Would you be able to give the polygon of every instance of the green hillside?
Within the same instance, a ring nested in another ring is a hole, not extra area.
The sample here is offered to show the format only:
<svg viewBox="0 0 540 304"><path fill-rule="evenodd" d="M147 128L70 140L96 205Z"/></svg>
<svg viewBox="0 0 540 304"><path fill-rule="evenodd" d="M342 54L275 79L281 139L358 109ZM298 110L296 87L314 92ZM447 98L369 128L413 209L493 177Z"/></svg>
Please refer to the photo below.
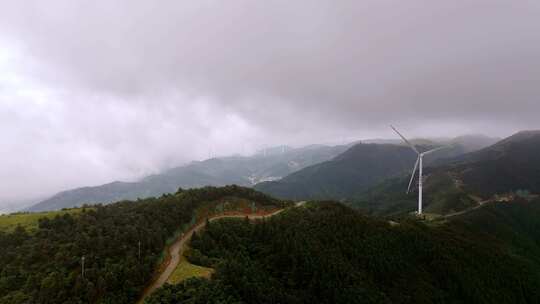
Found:
<svg viewBox="0 0 540 304"><path fill-rule="evenodd" d="M529 199L535 198L540 192L540 131L524 131L509 137L491 146L475 152L469 153L442 163L436 163L425 168L424 209L426 213L449 214L475 207L482 203L493 202L500 200L511 200L520 196ZM404 175L398 178L388 179L369 189L358 193L350 200L354 206L376 214L394 214L414 211L416 207L417 192L413 191L410 195L404 194L409 180L409 176Z"/></svg>
<svg viewBox="0 0 540 304"><path fill-rule="evenodd" d="M20 213L6 214L0 215L0 231L5 232L12 232L19 226L29 231L33 231L38 228L38 224L40 219L45 218L51 219L55 217L64 215L65 214L76 215L82 212L85 212L94 208L74 208L72 209L67 209L58 211L54 211L33 213L23 212L25 213Z"/></svg>
<svg viewBox="0 0 540 304"><path fill-rule="evenodd" d="M487 199L496 194L500 194L520 190L526 190L535 193L540 193L540 131L523 131L505 139L494 145L479 151L465 155L457 159L454 164L438 169L433 170L436 171L444 170L450 172L463 183L466 191L483 197Z"/></svg>
<svg viewBox="0 0 540 304"><path fill-rule="evenodd" d="M405 175L400 177L389 179L371 188L356 195L354 198L349 200L350 205L375 215L395 215L413 212L417 211L418 193L415 188L410 194L406 193L410 177ZM460 185L456 184L455 178L447 172L443 171L431 174L425 179L424 190L423 208L425 213L444 214L449 214L463 211L478 206L481 199L467 193Z"/></svg>
<svg viewBox="0 0 540 304"><path fill-rule="evenodd" d="M463 214L449 218L450 224L454 226L458 226L477 235L479 241L484 240L489 240L510 254L516 256L522 257L531 261L530 268L540 274L540 231L540 200L526 201L528 200L519 200L509 203L492 203Z"/></svg>
<svg viewBox="0 0 540 304"><path fill-rule="evenodd" d="M332 160L308 167L286 177L279 181L262 183L255 186L257 190L282 198L297 199L341 199L350 197L354 193L368 188L388 178L402 173L410 169L416 158L416 154L407 147L387 144L357 144Z"/></svg>
<svg viewBox="0 0 540 304"><path fill-rule="evenodd" d="M485 216L483 211L439 225L427 225L416 220L405 218L394 222L368 217L337 203L318 203L295 209L269 220L255 223L239 220L229 220L212 223L204 233L191 240L191 246L205 257L204 261L217 269L211 279L194 279L178 285L166 285L147 300L146 304L171 303L538 303L540 299L540 262L533 256L536 252L521 251L511 238L505 237L506 231L516 233L525 241L538 243L538 212L532 214L516 205L515 222L508 220L498 226L498 220L505 218L506 209L493 217ZM516 224L524 219L537 221L528 221L531 226ZM490 225L497 228L482 227L490 219Z"/></svg>
<svg viewBox="0 0 540 304"><path fill-rule="evenodd" d="M231 203L236 197L240 202L239 207L245 206L245 201L253 202L262 207L269 206L283 206L283 203L250 189L233 186L219 188L208 187L196 190L179 191L175 194L135 201L126 201L104 206L100 205L74 216L68 212L51 218L41 218L36 229L31 232L20 226L11 232L0 232L0 303L5 304L36 303L44 304L69 303L133 303L138 299L144 288L152 277L167 242L183 228L189 226L199 217L209 213L214 202L213 209L223 206L224 200ZM85 273L83 278L81 259L85 256ZM139 241L141 251L139 256Z"/></svg>

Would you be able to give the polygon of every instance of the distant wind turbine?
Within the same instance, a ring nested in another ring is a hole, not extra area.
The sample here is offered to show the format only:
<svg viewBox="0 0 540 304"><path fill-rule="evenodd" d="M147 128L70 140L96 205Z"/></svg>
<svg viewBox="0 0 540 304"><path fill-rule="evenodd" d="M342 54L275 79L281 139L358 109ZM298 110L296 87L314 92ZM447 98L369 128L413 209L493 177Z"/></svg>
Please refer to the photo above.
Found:
<svg viewBox="0 0 540 304"><path fill-rule="evenodd" d="M411 186L415 176L417 170L419 167L418 198L418 214L420 215L422 214L423 184L423 157L426 155L442 149L447 148L447 145L423 152L419 152L414 145L413 145L395 128L392 125L391 127L403 140L407 145L409 145L414 152L417 153L418 157L416 161L406 193L408 194L410 192Z"/></svg>

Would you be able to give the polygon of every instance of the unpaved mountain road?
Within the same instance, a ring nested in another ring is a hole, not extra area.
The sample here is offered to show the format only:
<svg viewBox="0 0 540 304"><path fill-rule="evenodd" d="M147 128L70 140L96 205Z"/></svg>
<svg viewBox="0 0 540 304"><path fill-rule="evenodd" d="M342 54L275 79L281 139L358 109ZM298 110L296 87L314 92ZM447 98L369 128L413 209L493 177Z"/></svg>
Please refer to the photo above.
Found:
<svg viewBox="0 0 540 304"><path fill-rule="evenodd" d="M161 286L163 286L175 269L180 261L180 258L184 253L185 244L190 240L194 232L198 232L205 227L207 221L203 221L190 229L179 237L170 247L169 245L168 253L170 257L168 264L165 269L161 272L159 276L144 292L138 303L143 303L145 298ZM209 221L213 221L226 218L243 218L247 217L251 220L274 216L286 210L285 208L266 214L244 214L222 215L218 215L208 218ZM296 203L295 208L303 205L307 202L304 201Z"/></svg>

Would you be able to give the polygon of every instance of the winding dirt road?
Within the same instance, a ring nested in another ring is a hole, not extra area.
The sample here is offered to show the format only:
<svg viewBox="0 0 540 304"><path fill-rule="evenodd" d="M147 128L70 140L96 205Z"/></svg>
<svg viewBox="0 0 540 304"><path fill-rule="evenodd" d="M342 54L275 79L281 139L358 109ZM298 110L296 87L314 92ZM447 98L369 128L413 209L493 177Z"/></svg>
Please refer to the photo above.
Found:
<svg viewBox="0 0 540 304"><path fill-rule="evenodd" d="M145 298L157 289L165 284L165 283L176 268L184 251L185 245L191 238L194 232L198 232L205 227L207 221L203 221L190 229L179 237L168 249L168 253L170 257L169 261L165 269L161 272L159 276L144 292L138 303L143 303ZM276 215L284 211L286 209L278 209L280 210L265 214L231 214L217 215L207 219L213 221L225 218L245 218L246 216L250 219L260 219ZM306 202L300 202L296 204L297 207L302 205Z"/></svg>

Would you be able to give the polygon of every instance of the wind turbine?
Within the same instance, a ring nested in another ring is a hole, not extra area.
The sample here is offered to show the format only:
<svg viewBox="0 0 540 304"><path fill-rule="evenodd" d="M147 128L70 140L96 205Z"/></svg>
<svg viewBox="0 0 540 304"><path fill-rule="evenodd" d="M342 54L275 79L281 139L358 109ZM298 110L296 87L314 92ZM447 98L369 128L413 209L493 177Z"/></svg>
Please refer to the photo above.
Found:
<svg viewBox="0 0 540 304"><path fill-rule="evenodd" d="M419 152L414 145L413 145L395 128L392 125L391 127L403 140L407 145L409 145L414 152L417 153L418 157L415 164L407 190L407 194L410 192L411 186L415 176L417 170L419 167L418 198L418 214L420 215L422 214L423 184L423 157L426 155L442 149L447 148L447 145L423 152Z"/></svg>

